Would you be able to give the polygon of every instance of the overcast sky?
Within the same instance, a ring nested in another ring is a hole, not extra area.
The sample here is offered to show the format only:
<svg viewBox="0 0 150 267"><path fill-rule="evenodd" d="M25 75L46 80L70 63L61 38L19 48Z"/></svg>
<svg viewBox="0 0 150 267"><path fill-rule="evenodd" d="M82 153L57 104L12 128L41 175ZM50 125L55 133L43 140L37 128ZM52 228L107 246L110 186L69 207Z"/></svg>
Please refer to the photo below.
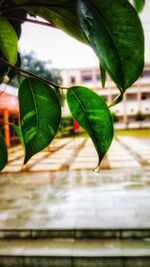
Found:
<svg viewBox="0 0 150 267"><path fill-rule="evenodd" d="M19 42L20 52L27 52L34 51L39 59L47 61L48 59L52 60L53 66L57 68L71 68L86 67L97 66L99 65L98 60L95 55L91 48L77 41L61 31L47 27L29 23L24 23L22 27L22 34L21 38ZM143 25L145 36L145 61L150 63L150 4L150 0L146 0L146 4L144 10L140 15Z"/></svg>

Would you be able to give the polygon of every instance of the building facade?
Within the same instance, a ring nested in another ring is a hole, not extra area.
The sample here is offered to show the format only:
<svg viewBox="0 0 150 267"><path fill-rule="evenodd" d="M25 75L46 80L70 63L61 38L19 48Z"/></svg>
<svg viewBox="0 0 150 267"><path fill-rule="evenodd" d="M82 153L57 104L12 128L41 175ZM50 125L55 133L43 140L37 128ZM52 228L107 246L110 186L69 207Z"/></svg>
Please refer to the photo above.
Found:
<svg viewBox="0 0 150 267"><path fill-rule="evenodd" d="M114 113L118 120L118 122L122 123L124 128L130 124L132 124L140 118L144 120L142 125L148 125L150 121L150 64L146 64L144 70L143 75L133 84L131 88L127 89L126 93L124 94L123 101L116 105L111 108L112 113ZM99 72L99 68L85 68L83 69L74 69L62 70L61 73L63 84L63 86L68 86L81 85L90 88L98 94L102 96L109 106L118 95L119 91L115 85L107 75L106 82L104 90L101 85L101 81ZM68 109L65 107L64 113L66 114L68 113Z"/></svg>
<svg viewBox="0 0 150 267"><path fill-rule="evenodd" d="M117 118L119 127L122 128L134 128L134 125L142 127L150 127L150 64L145 65L143 74L138 81L135 82L132 87L127 90L123 97L123 101L115 106L111 107L111 112L114 113ZM109 77L107 75L105 88L103 89L101 85L99 70L98 68L83 68L81 69L74 69L62 70L60 71L62 79L62 86L67 87L77 85L81 85L90 88L98 94L102 96L109 106L119 93L119 91ZM19 113L17 93L17 89L5 84L0 84L0 130L4 136L6 144L9 148L16 140L17 142L17 137L12 127L11 128L11 123L19 124ZM70 114L67 104L65 104L63 108L63 116ZM137 124L137 120L142 118L143 120L141 124Z"/></svg>

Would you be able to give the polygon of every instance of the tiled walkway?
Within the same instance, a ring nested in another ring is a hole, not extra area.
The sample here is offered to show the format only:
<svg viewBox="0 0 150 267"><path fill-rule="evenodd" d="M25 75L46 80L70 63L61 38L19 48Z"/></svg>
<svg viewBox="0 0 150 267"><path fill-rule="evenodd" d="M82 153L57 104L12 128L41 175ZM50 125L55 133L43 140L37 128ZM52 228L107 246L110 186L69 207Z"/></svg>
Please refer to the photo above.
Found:
<svg viewBox="0 0 150 267"><path fill-rule="evenodd" d="M97 154L93 145L90 139L82 137L75 137L72 138L55 139L50 146L41 152L37 154L30 160L26 166L23 166L23 151L21 146L19 145L10 149L9 150L9 161L3 172L7 173L12 172L26 171L35 172L70 170L90 170L95 168L97 164ZM125 137L119 137L114 140L106 156L103 160L101 164L101 169L107 169L137 167L150 166L150 139L141 139L141 140L131 137Z"/></svg>
<svg viewBox="0 0 150 267"><path fill-rule="evenodd" d="M73 171L69 170L57 172L48 172L40 173L28 172L6 174L2 173L0 176L0 236L4 234L6 230L34 230L31 234L36 234L36 230L45 229L57 230L58 229L68 230L75 229L98 229L107 230L112 229L116 231L120 229L142 229L149 231L150 227L150 167L133 168L122 170L117 169L113 170L105 170L98 174L95 174L91 171L86 170L78 171ZM27 234L23 232L22 235ZM13 234L17 234L15 231Z"/></svg>

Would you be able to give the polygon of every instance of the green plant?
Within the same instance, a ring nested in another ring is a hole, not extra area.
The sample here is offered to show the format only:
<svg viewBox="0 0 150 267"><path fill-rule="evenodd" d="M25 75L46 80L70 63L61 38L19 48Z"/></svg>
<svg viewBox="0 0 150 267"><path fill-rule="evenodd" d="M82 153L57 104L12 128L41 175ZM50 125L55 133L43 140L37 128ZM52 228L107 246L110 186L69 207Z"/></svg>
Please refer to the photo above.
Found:
<svg viewBox="0 0 150 267"><path fill-rule="evenodd" d="M143 112L138 111L135 116L135 120L138 121L142 121L146 118L145 117L142 113Z"/></svg>
<svg viewBox="0 0 150 267"><path fill-rule="evenodd" d="M20 68L18 57L17 44L17 40L20 35L20 24L27 19L27 13L41 17L49 22L49 26L61 29L80 41L92 47L100 61L101 78L103 87L105 86L106 71L115 83L119 90L118 96L111 105L111 106L120 102L126 89L134 83L142 73L144 62L144 38L142 26L136 11L128 0L105 0L101 1L97 0L58 0L57 2L52 0L36 0L32 1L26 0L0 0L0 79L2 82L5 75L10 75L10 69L24 77L19 89L19 100L21 129L17 130L22 134L25 148L25 163L36 153L41 150L51 142L57 131L60 122L61 110L57 95L55 94L54 89L67 89L67 100L71 111L75 119L89 134L93 142L98 153L98 166L107 151L113 139L113 122L109 107L102 98L87 88L79 86L75 86L70 88L65 88L42 77ZM0 170L4 167L7 162L7 150L2 136L0 139L1 146L0 159ZM139 5L139 1L134 1L137 8ZM42 21L37 23L45 24Z"/></svg>
<svg viewBox="0 0 150 267"><path fill-rule="evenodd" d="M36 58L36 54L33 52L28 53L30 54L21 54L20 56L21 64L21 68L23 68L23 69L31 72L37 75L41 75L44 78L52 82L54 82L60 85L62 81L59 71L57 70L52 69L52 64L50 60L48 61L43 61ZM17 75L15 75L10 82L10 84L16 87L19 87L19 83Z"/></svg>
<svg viewBox="0 0 150 267"><path fill-rule="evenodd" d="M67 117L63 117L61 120L61 122L59 128L59 129L61 136L65 137L66 136L72 136L74 132L73 131L73 120L72 116L65 116Z"/></svg>

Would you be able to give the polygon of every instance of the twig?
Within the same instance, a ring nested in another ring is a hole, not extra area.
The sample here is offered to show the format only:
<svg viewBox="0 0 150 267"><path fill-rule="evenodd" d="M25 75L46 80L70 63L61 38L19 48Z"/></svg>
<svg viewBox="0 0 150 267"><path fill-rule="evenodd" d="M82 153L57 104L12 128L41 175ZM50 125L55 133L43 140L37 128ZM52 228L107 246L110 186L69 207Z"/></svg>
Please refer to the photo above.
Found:
<svg viewBox="0 0 150 267"><path fill-rule="evenodd" d="M1 58L0 57L0 62L14 70L15 72L25 77L31 76L47 84L52 86L53 87L59 89L59 88L62 89L68 89L67 87L63 87L56 84L44 78L33 73L17 67L9 63L5 60Z"/></svg>
<svg viewBox="0 0 150 267"><path fill-rule="evenodd" d="M54 25L46 22L38 21L40 20L29 19L25 18L27 19L22 19L14 17L6 16L2 16L5 17L10 20L22 22L27 22L40 25L51 27L56 28Z"/></svg>

